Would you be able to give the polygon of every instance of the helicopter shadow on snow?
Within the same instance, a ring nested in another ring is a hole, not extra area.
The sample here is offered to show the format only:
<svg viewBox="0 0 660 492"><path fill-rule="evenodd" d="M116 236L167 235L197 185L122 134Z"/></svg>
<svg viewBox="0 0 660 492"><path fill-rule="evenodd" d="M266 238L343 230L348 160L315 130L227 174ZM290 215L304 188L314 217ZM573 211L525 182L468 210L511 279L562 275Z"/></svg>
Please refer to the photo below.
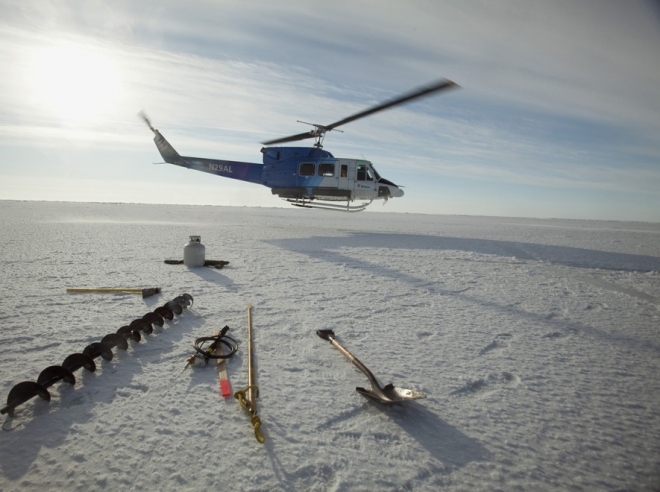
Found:
<svg viewBox="0 0 660 492"><path fill-rule="evenodd" d="M517 309L509 305L505 306L469 294L470 287L456 290L444 289L439 286L429 286L429 280L409 274L395 264L384 265L352 257L337 250L355 248L382 248L408 250L462 251L518 260L544 262L575 268L638 272L660 271L660 258L651 256L608 252L580 248L508 241L389 233L352 233L347 236L320 237L270 240L265 242L293 252L306 255L317 260L362 269L375 275L409 283L413 287L423 287L441 295L457 296L464 301L480 305L486 308L515 314L539 326L549 326L554 330L569 332L581 332L619 342L637 350L650 351L660 351L660 345L623 333L606 333L602 329L582 323Z"/></svg>
<svg viewBox="0 0 660 492"><path fill-rule="evenodd" d="M660 271L660 258L651 256L600 251L574 247L485 239L462 238L426 235L417 235L386 233L352 233L348 236L330 237L312 237L305 239L287 239L266 241L289 250L320 257L330 249L363 247L396 249L453 250L524 260L539 261L579 268L645 272Z"/></svg>

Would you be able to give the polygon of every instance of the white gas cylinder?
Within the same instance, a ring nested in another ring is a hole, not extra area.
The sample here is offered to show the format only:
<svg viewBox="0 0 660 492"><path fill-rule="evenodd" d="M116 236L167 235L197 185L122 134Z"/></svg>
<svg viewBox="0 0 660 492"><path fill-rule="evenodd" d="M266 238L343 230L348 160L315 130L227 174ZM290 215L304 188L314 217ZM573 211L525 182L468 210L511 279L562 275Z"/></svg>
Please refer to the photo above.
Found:
<svg viewBox="0 0 660 492"><path fill-rule="evenodd" d="M205 261L205 246L201 242L201 236L190 236L189 243L184 246L184 265L190 267L200 267L204 265Z"/></svg>

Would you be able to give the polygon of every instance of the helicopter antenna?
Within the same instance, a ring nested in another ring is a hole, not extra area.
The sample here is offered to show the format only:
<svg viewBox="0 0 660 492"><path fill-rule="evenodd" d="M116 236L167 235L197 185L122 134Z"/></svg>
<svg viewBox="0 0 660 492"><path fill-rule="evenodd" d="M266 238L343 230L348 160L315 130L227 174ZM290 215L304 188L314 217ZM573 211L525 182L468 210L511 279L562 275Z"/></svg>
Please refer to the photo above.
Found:
<svg viewBox="0 0 660 492"><path fill-rule="evenodd" d="M422 87L393 99L377 105L328 125L321 125L303 122L314 127L311 131L263 142L262 145L270 145L313 138L316 140L314 147L322 148L322 143L325 133L335 130L337 127L395 106L406 103L418 98L423 97L448 88L459 87L457 84L447 79L443 79L427 86Z"/></svg>

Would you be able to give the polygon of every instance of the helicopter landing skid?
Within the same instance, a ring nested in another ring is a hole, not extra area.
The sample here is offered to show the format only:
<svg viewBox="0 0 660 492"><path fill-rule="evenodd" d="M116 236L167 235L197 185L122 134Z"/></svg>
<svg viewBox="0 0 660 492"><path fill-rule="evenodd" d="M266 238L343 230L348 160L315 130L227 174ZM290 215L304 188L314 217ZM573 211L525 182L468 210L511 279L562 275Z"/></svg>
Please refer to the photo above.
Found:
<svg viewBox="0 0 660 492"><path fill-rule="evenodd" d="M346 202L346 205L342 205L330 203L322 203L314 202L298 199L286 199L286 201L297 207L306 208L313 208L346 212L359 212L365 210L370 205L372 201L367 202L356 205L350 205L350 202Z"/></svg>

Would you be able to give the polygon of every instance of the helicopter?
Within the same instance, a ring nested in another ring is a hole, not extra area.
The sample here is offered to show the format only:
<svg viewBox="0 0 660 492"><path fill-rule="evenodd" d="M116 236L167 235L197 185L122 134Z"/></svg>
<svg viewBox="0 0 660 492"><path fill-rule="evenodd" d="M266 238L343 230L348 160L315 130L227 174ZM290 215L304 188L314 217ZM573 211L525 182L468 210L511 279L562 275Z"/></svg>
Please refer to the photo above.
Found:
<svg viewBox="0 0 660 492"><path fill-rule="evenodd" d="M371 162L361 159L336 158L329 152L323 149L323 141L326 133L335 130L340 126L395 106L448 89L459 86L446 78L429 84L330 124L322 125L298 121L314 127L310 131L262 142L263 164L255 163L181 156L152 124L143 111L139 115L155 135L154 141L159 152L166 163L225 177L263 185L271 189L273 194L298 207L354 212L365 210L374 200L385 200L402 197L404 193L401 187L380 176ZM282 147L273 145L314 138L315 142L312 147Z"/></svg>

